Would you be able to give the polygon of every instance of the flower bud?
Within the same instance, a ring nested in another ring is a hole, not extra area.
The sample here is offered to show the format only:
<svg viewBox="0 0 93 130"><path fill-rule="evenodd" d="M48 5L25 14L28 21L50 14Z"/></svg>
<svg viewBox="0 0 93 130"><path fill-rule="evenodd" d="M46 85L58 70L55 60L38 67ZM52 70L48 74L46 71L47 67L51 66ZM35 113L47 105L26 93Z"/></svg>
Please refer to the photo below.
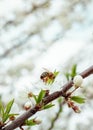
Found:
<svg viewBox="0 0 93 130"><path fill-rule="evenodd" d="M80 113L80 110L78 106L74 106L71 108L75 111L73 112Z"/></svg>
<svg viewBox="0 0 93 130"><path fill-rule="evenodd" d="M33 122L37 124L37 125L41 123L41 120L39 120L33 119Z"/></svg>
<svg viewBox="0 0 93 130"><path fill-rule="evenodd" d="M77 86L77 88L80 87L83 81L83 77L80 75L76 75L73 80L73 82L76 88Z"/></svg>
<svg viewBox="0 0 93 130"><path fill-rule="evenodd" d="M26 110L30 109L31 107L31 102L29 101L25 103L24 108Z"/></svg>
<svg viewBox="0 0 93 130"><path fill-rule="evenodd" d="M67 102L69 108L70 106L71 108L74 106L74 102L70 101Z"/></svg>

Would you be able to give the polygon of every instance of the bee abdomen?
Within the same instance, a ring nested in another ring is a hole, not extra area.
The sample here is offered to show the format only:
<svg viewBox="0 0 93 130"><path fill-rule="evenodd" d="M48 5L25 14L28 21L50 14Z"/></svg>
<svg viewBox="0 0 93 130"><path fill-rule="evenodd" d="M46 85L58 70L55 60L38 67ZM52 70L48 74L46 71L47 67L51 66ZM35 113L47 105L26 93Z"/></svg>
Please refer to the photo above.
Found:
<svg viewBox="0 0 93 130"><path fill-rule="evenodd" d="M47 72L43 72L40 77L42 79L48 76L50 74Z"/></svg>

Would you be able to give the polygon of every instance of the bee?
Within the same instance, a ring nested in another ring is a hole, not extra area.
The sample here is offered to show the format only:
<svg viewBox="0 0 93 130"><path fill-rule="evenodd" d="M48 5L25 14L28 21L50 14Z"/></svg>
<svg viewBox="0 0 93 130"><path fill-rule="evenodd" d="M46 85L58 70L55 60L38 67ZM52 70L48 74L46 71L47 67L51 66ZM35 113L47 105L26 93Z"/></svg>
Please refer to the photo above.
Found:
<svg viewBox="0 0 93 130"><path fill-rule="evenodd" d="M55 77L56 77L53 72L51 72L46 69L45 68L46 71L41 74L40 78L43 82L47 83L49 81L54 81Z"/></svg>

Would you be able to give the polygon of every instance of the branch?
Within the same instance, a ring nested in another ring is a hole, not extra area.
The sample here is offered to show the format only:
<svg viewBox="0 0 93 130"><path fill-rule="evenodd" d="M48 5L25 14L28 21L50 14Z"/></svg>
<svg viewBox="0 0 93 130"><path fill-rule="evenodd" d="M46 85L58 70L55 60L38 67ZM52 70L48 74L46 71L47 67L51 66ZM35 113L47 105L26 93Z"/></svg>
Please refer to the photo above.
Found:
<svg viewBox="0 0 93 130"><path fill-rule="evenodd" d="M3 29L7 28L7 26L15 25L16 26L22 23L26 18L26 16L27 18L29 14L30 15L37 11L39 11L39 9L42 9L47 8L48 5L50 5L50 1L48 0L44 2L40 3L42 4L33 3L35 2L30 3L31 7L30 8L32 9L28 10L25 10L22 12L19 11L17 15L17 13L15 13L16 17L16 19L12 20L11 19L6 21L7 22L3 25ZM21 17L19 20L19 15L21 15ZM22 18L22 16L23 16L23 17ZM4 20L4 22L5 22L5 21Z"/></svg>
<svg viewBox="0 0 93 130"><path fill-rule="evenodd" d="M4 53L0 55L0 59L4 58L10 54L10 53L18 48L20 48L22 46L26 44L30 37L34 35L39 32L41 31L39 30L34 31L36 32L30 32L27 37L20 42L20 41L19 39L19 43L18 43L6 50L5 51ZM38 5L34 4L33 5L32 9L27 12L27 14L25 11L25 15L26 15L28 15L34 12L35 11L37 11L39 9L44 8L44 6L49 5L49 1L50 0L46 1ZM10 25L16 22L14 21L9 21L4 25L3 29L5 27L7 27L8 23ZM23 21L25 18L25 17L24 15L24 19L22 19L22 23Z"/></svg>
<svg viewBox="0 0 93 130"><path fill-rule="evenodd" d="M66 104L65 103L65 101L61 102L59 102L59 109L55 116L52 120L50 127L49 126L48 130L52 130L54 127L55 122L56 122L60 115L62 111L62 105Z"/></svg>
<svg viewBox="0 0 93 130"><path fill-rule="evenodd" d="M70 81L64 85L60 91L57 91L44 98L43 103L41 101L41 104L38 104L33 108L27 111L22 115L20 116L16 119L10 124L0 130L12 130L18 127L19 127L24 124L24 121L28 119L28 118L32 116L37 112L41 110L42 106L43 106L58 98L62 96L64 97L67 91L72 87L73 83L72 79L71 81ZM93 65L81 73L79 74L84 78L85 78L92 74L93 74Z"/></svg>

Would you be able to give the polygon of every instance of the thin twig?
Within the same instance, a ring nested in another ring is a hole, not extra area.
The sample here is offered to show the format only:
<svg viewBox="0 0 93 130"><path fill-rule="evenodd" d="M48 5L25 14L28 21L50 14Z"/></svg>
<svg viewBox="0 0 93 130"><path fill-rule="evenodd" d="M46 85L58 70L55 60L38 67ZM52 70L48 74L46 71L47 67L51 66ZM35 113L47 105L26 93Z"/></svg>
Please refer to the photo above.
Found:
<svg viewBox="0 0 93 130"><path fill-rule="evenodd" d="M62 111L62 107L65 103L65 101L61 102L59 102L59 109L57 113L56 114L56 115L52 121L50 127L49 126L48 130L52 130L54 127L55 122L56 122L60 115Z"/></svg>

